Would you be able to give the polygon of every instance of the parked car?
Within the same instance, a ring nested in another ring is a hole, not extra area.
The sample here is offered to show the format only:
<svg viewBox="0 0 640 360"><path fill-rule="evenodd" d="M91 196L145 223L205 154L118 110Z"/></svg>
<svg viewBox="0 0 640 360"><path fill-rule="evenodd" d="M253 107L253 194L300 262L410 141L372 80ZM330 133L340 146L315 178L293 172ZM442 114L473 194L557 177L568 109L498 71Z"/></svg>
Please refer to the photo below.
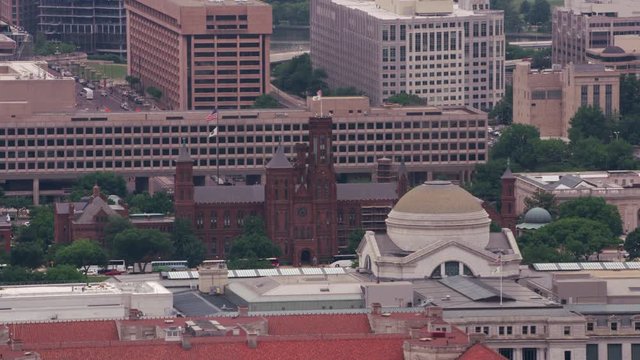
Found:
<svg viewBox="0 0 640 360"><path fill-rule="evenodd" d="M108 96L108 92L106 90L102 90L101 92L101 96L105 97Z"/></svg>
<svg viewBox="0 0 640 360"><path fill-rule="evenodd" d="M109 270L103 273L104 275L111 276L120 275L124 273L123 271L112 269Z"/></svg>

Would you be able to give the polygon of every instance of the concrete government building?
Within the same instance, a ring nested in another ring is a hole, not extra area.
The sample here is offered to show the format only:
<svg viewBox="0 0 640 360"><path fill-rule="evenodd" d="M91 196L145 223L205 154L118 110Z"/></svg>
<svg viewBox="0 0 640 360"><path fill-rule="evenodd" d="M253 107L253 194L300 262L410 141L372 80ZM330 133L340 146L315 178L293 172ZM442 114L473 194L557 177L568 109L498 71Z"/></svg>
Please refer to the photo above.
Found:
<svg viewBox="0 0 640 360"><path fill-rule="evenodd" d="M238 177L248 184L260 183L265 166L280 143L289 157L295 154L294 144L308 141L308 119L319 112L320 101L310 103L308 109L219 111L218 137L207 137L216 125L206 120L207 112L100 113L9 115L0 126L0 179L8 196L33 196L36 202L40 196L62 196L72 180L79 176L97 171L113 171L137 182L139 190L146 188L149 176L173 176L182 138L186 138L194 161L194 174L197 184L204 184L206 179L218 172L225 177ZM440 109L432 107L372 108L366 97L322 98L323 111L333 114L333 155L336 171L341 176L371 179L377 160L386 157L398 164L404 160L410 184L437 178L468 181L476 164L485 162L487 154L487 115L477 110L461 107Z"/></svg>
<svg viewBox="0 0 640 360"><path fill-rule="evenodd" d="M333 87L353 86L367 94L375 105L380 105L392 95L404 92L424 98L430 106L469 106L479 109L488 110L504 96L504 83L505 41L503 11L490 10L488 0L461 0L454 4L453 0L418 0L412 1L390 0L312 0L311 5L311 56L314 67L323 69L327 72L329 85Z"/></svg>
<svg viewBox="0 0 640 360"><path fill-rule="evenodd" d="M586 53L588 49L603 49L614 44L615 35L640 35L640 14L638 10L638 2L634 0L610 0L604 1L582 0L564 0L564 7L555 7L552 16L552 64L566 65L571 62L578 64L587 62Z"/></svg>
<svg viewBox="0 0 640 360"><path fill-rule="evenodd" d="M208 1L186 0L126 0L127 15L128 73L139 78L144 87L153 86L162 91L164 104L174 110L234 109L249 108L257 96L268 92L270 72L269 52L272 27L271 6L257 0L218 0Z"/></svg>

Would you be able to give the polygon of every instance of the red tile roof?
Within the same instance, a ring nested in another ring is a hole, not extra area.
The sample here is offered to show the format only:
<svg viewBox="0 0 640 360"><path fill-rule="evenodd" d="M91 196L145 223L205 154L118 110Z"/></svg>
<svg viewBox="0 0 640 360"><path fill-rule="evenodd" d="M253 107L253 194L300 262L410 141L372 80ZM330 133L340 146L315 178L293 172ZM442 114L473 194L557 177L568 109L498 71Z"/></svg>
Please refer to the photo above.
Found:
<svg viewBox="0 0 640 360"><path fill-rule="evenodd" d="M505 360L507 359L496 352L492 349L488 348L485 344L475 344L462 354L463 355L457 359L460 360Z"/></svg>
<svg viewBox="0 0 640 360"><path fill-rule="evenodd" d="M371 333L368 319L366 314L358 314L356 315L309 315L287 316L270 316L264 317L268 320L269 328L269 334L274 335L292 335L315 334L362 334Z"/></svg>
<svg viewBox="0 0 640 360"><path fill-rule="evenodd" d="M46 350L38 351L44 360L107 360L120 359L153 360L161 359L182 360L205 359L212 358L230 360L295 360L307 359L320 360L364 359L371 360L403 360L402 346L404 339L400 337L389 337L387 338L378 338L342 340L304 341L258 341L258 349L250 349L245 342L227 343L202 343L194 344L190 350L185 350L178 344L164 343L151 346L122 346L95 348L73 348Z"/></svg>
<svg viewBox="0 0 640 360"><path fill-rule="evenodd" d="M115 321L78 321L76 322L34 323L8 325L13 339L20 340L26 343L42 343L86 341L118 340L118 336Z"/></svg>

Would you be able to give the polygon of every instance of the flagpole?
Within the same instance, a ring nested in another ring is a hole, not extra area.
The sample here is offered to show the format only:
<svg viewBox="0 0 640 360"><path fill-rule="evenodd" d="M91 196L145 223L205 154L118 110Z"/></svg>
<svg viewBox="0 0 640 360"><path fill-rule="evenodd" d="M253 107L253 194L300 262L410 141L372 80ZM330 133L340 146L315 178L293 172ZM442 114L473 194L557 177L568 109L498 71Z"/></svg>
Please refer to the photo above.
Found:
<svg viewBox="0 0 640 360"><path fill-rule="evenodd" d="M500 306L504 305L503 304L503 272L502 265L503 263L502 254L499 255L500 265L499 269L500 273Z"/></svg>

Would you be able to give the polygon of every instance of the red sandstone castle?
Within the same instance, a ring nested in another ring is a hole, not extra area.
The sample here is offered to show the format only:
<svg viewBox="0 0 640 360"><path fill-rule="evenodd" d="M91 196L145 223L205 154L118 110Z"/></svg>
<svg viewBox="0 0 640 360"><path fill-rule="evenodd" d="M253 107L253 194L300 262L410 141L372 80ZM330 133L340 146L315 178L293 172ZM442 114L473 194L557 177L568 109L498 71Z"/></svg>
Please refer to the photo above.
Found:
<svg viewBox="0 0 640 360"><path fill-rule="evenodd" d="M347 247L347 239L350 232L359 228L378 231L385 228L384 221L395 201L407 191L407 177L401 166L397 182L390 182L392 176L380 176L380 172L388 174L391 168L388 159L381 164L390 168L379 172L377 183L337 184L332 151L332 119L328 117L315 117L309 119L309 143L294 145L295 158L292 164L286 157L284 147L280 146L266 167L265 184L258 185L214 186L193 186L193 162L186 147L182 147L176 165L175 188L175 217L190 219L198 236L203 240L209 256L224 257L229 251L233 238L240 234L245 217L253 215L263 217L269 238L281 248L282 258L294 264L311 262L315 258L321 261L327 260Z"/></svg>

